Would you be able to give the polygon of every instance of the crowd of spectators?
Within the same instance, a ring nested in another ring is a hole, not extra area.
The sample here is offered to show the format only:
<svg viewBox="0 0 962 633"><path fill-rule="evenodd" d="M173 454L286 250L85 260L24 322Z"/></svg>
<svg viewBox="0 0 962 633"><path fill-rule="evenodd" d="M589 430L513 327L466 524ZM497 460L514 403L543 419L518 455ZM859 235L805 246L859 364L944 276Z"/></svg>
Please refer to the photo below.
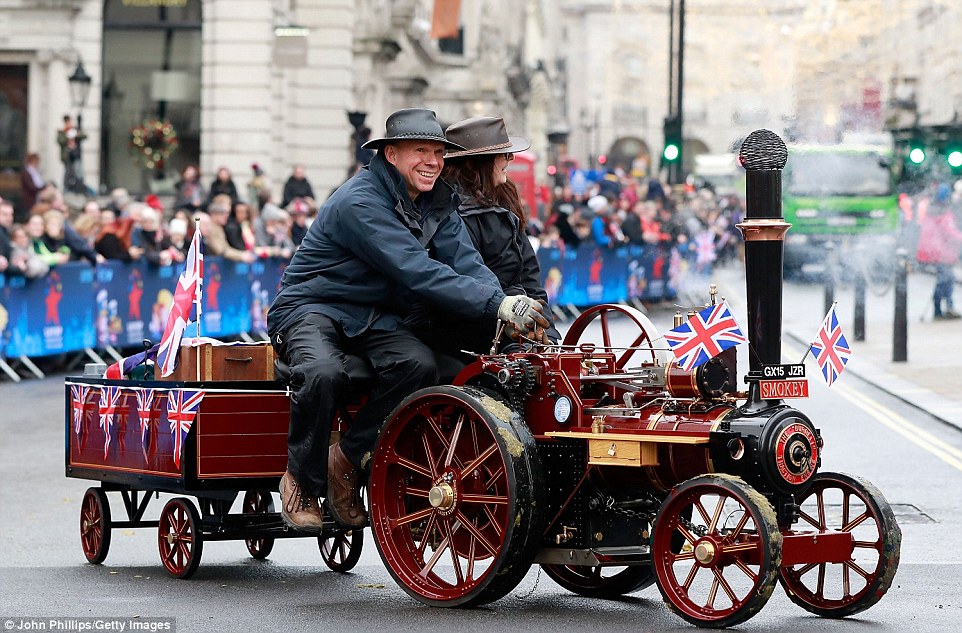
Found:
<svg viewBox="0 0 962 633"><path fill-rule="evenodd" d="M640 181L617 170L610 170L602 180L577 193L569 187L559 187L555 189L546 220L542 225L532 222L533 232L538 246L572 249L584 244L603 249L611 249L626 245L636 245L657 249L677 260L691 272L708 275L716 263L725 263L739 256L740 235L735 226L744 214L743 198L735 195L717 196L711 189L687 187L678 195L669 195L669 187L657 179Z"/></svg>
<svg viewBox="0 0 962 633"><path fill-rule="evenodd" d="M184 261L194 231L199 229L204 239L205 254L248 263L264 257L291 257L318 211L313 190L301 165L295 166L283 189L282 205L275 203L262 170L255 163L245 197L241 196L229 169L221 166L207 187L196 165L188 165L182 171L173 196L163 197L152 194L136 200L124 189L114 189L106 199L86 198L79 209L69 207L62 192L53 184L42 184L39 178L30 177L31 195L23 199L26 203L17 209L11 201L0 199L0 273L10 276L42 277L53 267L71 261L85 260L93 264L111 260L126 262L141 261L160 266Z"/></svg>

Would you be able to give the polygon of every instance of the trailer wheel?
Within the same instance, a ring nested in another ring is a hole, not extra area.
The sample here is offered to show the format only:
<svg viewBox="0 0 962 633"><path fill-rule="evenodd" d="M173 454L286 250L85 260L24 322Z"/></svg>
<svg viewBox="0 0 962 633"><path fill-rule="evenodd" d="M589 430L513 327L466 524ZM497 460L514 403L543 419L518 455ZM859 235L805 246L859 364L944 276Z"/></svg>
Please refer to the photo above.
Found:
<svg viewBox="0 0 962 633"><path fill-rule="evenodd" d="M360 558L363 548L364 536L363 527L353 530L333 532L329 534L320 536L317 539L320 552L324 563L330 570L341 573L346 573L355 567Z"/></svg>
<svg viewBox="0 0 962 633"><path fill-rule="evenodd" d="M818 532L829 531L852 532L855 544L851 559L842 563L801 564L781 567L780 582L793 603L812 613L826 618L840 618L866 610L882 598L892 584L900 559L901 532L890 506L880 491L863 479L840 473L822 472L815 475L812 486L800 502L801 520L793 526L796 533L811 528Z"/></svg>
<svg viewBox="0 0 962 633"><path fill-rule="evenodd" d="M203 547L203 540L200 531L200 517L193 503L188 498L178 497L167 502L160 516L158 531L158 543L161 560L168 573L178 579L187 579L196 571L201 559Z"/></svg>
<svg viewBox="0 0 962 633"><path fill-rule="evenodd" d="M248 490L245 494L243 505L244 514L267 514L275 512L272 498L270 492L265 490ZM256 559L264 559L268 557L272 550L275 542L274 538L252 538L245 539L245 543L251 556Z"/></svg>
<svg viewBox="0 0 962 633"><path fill-rule="evenodd" d="M82 501L80 517L80 533L82 546L86 559L93 564L101 564L107 556L111 539L111 518L108 498L102 488L87 488Z"/></svg>
<svg viewBox="0 0 962 633"><path fill-rule="evenodd" d="M738 478L724 475L712 475L693 478L675 487L659 510L653 529L652 555L659 589L671 610L690 623L701 627L720 628L734 626L751 618L765 605L773 591L781 559L782 538L774 511L765 498ZM684 540L682 547L677 547L679 534Z"/></svg>
<svg viewBox="0 0 962 633"><path fill-rule="evenodd" d="M612 336L614 328L627 327L628 331L634 334L634 338L625 345L620 345L612 351L616 354L615 369L622 370L637 355L636 363L652 363L667 364L668 358L666 349L657 349L653 342L660 337L657 329L644 313L630 306L611 304L602 304L590 308L577 317L568 330L563 340L563 346L575 346L585 343L593 343L600 348L609 348L613 347Z"/></svg>
<svg viewBox="0 0 962 633"><path fill-rule="evenodd" d="M386 423L373 456L370 479L371 525L380 556L392 576L408 594L426 604L445 607L482 605L499 599L515 588L529 569L540 540L543 506L539 496L544 488L536 444L520 416L500 400L474 388L442 386L420 390L401 403Z"/></svg>
<svg viewBox="0 0 962 633"><path fill-rule="evenodd" d="M562 587L576 594L591 598L613 598L631 593L651 586L655 581L655 575L650 565L629 566L625 567L577 566L542 564L545 574Z"/></svg>

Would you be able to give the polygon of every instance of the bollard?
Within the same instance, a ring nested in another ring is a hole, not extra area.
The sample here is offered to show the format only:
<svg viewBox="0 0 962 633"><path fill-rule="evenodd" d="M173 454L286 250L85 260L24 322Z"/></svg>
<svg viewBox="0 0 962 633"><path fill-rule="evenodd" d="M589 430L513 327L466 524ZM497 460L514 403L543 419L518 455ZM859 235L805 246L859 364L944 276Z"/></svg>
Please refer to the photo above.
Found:
<svg viewBox="0 0 962 633"><path fill-rule="evenodd" d="M897 264L895 275L895 299L893 333L893 362L907 362L907 334L908 330L907 293L907 281L909 269L908 253L903 247L896 250Z"/></svg>
<svg viewBox="0 0 962 633"><path fill-rule="evenodd" d="M860 266L854 278L854 339L857 341L865 341L865 313L866 291L866 275L864 270Z"/></svg>
<svg viewBox="0 0 962 633"><path fill-rule="evenodd" d="M835 284L837 261L834 243L830 242L825 244L826 260L827 264L825 269L824 278L824 307L823 312L827 314L834 304Z"/></svg>

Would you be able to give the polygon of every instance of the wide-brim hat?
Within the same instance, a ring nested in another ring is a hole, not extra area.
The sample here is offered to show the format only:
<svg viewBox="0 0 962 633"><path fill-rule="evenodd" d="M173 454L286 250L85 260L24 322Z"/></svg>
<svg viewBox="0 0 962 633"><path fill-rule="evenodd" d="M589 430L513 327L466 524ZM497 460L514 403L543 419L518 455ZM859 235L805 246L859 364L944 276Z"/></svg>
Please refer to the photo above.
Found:
<svg viewBox="0 0 962 633"><path fill-rule="evenodd" d="M451 125L446 129L445 134L450 141L463 146L463 149L446 153L445 158L454 158L468 156L509 153L515 153L523 151L530 147L530 142L525 137L508 135L503 118L499 117L473 117Z"/></svg>
<svg viewBox="0 0 962 633"><path fill-rule="evenodd" d="M370 140L361 146L365 149L381 150L387 145L401 141L412 140L427 140L443 143L447 149L461 150L465 149L460 145L447 139L436 116L435 111L413 108L400 110L390 115L386 122L386 135L382 138Z"/></svg>

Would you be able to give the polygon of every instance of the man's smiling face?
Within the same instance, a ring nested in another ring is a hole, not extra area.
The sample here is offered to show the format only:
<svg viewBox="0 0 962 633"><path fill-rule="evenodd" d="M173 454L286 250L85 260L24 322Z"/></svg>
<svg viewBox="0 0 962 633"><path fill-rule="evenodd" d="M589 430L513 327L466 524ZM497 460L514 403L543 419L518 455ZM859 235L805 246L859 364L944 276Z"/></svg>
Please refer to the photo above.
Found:
<svg viewBox="0 0 962 633"><path fill-rule="evenodd" d="M432 190L443 168L445 147L443 143L425 140L407 140L388 145L384 149L385 157L388 162L394 165L406 182L408 193L413 201L420 193Z"/></svg>

